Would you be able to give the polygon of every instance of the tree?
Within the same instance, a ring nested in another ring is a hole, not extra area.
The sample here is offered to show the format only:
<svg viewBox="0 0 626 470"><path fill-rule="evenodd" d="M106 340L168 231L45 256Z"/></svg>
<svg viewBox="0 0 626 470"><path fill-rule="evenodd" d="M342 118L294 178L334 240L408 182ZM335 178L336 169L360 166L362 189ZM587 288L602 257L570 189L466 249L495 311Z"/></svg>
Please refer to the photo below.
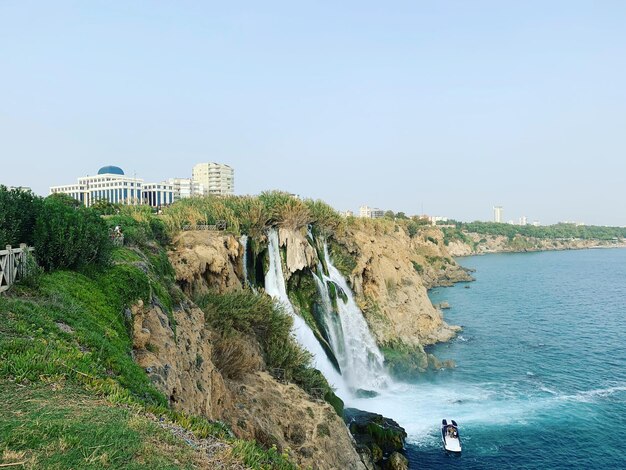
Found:
<svg viewBox="0 0 626 470"><path fill-rule="evenodd" d="M29 191L25 191L20 189L9 189L5 186L0 185L0 249L4 249L5 245L17 245L21 243L33 244L33 234L36 221L42 206L42 198Z"/></svg>
<svg viewBox="0 0 626 470"><path fill-rule="evenodd" d="M42 216L37 218L34 236L35 251L38 262L47 271L63 268L74 269L90 264L102 264L108 261L112 246L109 236L109 232L105 221L95 212L85 207L69 205L67 198L57 197L48 197L43 201L42 210Z"/></svg>
<svg viewBox="0 0 626 470"><path fill-rule="evenodd" d="M389 210L387 210L384 214L384 218L388 219L393 220L395 219L395 215L393 211Z"/></svg>
<svg viewBox="0 0 626 470"><path fill-rule="evenodd" d="M118 213L120 208L119 204L112 203L105 199L100 199L91 204L91 209L101 215L114 215Z"/></svg>

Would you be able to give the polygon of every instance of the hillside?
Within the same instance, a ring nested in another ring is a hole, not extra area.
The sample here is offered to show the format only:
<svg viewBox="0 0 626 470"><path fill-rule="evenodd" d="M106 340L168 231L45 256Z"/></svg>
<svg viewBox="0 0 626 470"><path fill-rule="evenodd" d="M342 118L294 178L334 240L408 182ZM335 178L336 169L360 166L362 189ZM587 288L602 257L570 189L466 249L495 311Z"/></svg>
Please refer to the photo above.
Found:
<svg viewBox="0 0 626 470"><path fill-rule="evenodd" d="M159 217L142 208L113 208L114 215L103 216L59 198L31 201L36 235L30 242L28 224L14 236L35 244L37 259L46 270L35 269L0 300L0 386L7 390L21 390L55 415L51 428L67 421L67 433L35 431L40 422L35 412L18 401L10 402L9 413L20 416L19 425L33 437L3 440L4 463L24 462L27 468L73 466L77 468L211 468L219 463L223 468L372 468L403 448L403 429L396 427L363 445L356 445L343 419L343 403L323 375L312 367L311 355L293 338L292 325L300 317L324 351L320 354L347 379L342 394L357 394L354 383L347 383L355 357L344 357L328 327L346 307L353 292L356 303L350 313L366 321L363 339L346 330L340 337L364 341L392 373L413 374L443 365L424 350L427 345L451 339L459 328L447 325L425 292L432 286L471 279L450 257L440 230L404 220L364 221L342 218L322 202L297 200L281 193L268 193L256 198L194 200L173 206ZM286 301L294 313L265 294L271 260L278 261ZM213 222L227 220L227 231L181 230L182 225ZM67 418L78 407L84 409L85 419L97 421L77 440L81 421ZM110 247L107 232L112 226L122 226L124 247ZM172 451L145 454L156 438ZM0 431L15 436L18 421L6 421ZM133 437L120 442L110 430L117 428ZM269 241L270 232L278 238L273 253ZM341 273L331 274L331 261ZM45 219L36 213L47 207ZM364 421L362 430L376 425ZM101 434L104 444L93 445ZM320 285L329 299L321 298ZM402 462L402 455L388 461Z"/></svg>

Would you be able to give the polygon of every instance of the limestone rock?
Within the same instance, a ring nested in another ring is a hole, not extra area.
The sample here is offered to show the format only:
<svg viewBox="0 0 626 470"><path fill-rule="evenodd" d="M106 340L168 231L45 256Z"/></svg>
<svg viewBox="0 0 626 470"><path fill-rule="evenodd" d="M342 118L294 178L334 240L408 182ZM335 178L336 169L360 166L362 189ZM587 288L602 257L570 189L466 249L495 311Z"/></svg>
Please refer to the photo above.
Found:
<svg viewBox="0 0 626 470"><path fill-rule="evenodd" d="M307 267L312 267L316 265L318 260L316 251L309 243L306 237L301 230L296 230L283 228L279 228L279 243L281 247L286 247L286 266L288 271L287 276Z"/></svg>
<svg viewBox="0 0 626 470"><path fill-rule="evenodd" d="M241 381L227 381L235 404L227 419L238 436L255 440L267 448L274 445L281 451L289 449L289 453L302 468L327 469L365 470L366 466L362 462L354 446L348 429L330 405L322 401L312 401L309 395L295 385L279 383L264 371L246 375ZM240 425L245 422L245 428Z"/></svg>
<svg viewBox="0 0 626 470"><path fill-rule="evenodd" d="M372 460L375 464L380 464L384 458L388 457L395 452L404 449L404 441L407 436L405 430L394 421L379 414L360 410L353 408L346 408L344 411L344 419L356 441L361 446L365 446L369 449Z"/></svg>
<svg viewBox="0 0 626 470"><path fill-rule="evenodd" d="M420 239L415 241L400 229L396 231L380 232L374 227L365 224L358 227L348 229L339 241L356 259L356 266L350 276L350 282L371 329L379 344L401 343L411 347L416 347L450 340L460 328L446 324L441 313L434 307L429 299L424 281L416 267L419 262L426 266L425 256L430 256L431 251L446 259L451 259L447 253L442 252L443 241L436 244ZM428 237L442 239L441 230L435 229ZM426 248L428 255L420 255Z"/></svg>
<svg viewBox="0 0 626 470"><path fill-rule="evenodd" d="M231 406L230 397L222 376L212 362L212 356L210 332L202 327L204 323L204 313L196 307L184 306L173 313L177 323L175 336L166 314L158 304L145 306L141 301L132 308L133 316L133 354L136 362L149 373L150 378L157 388L170 399L170 404L176 409L214 419L221 419Z"/></svg>
<svg viewBox="0 0 626 470"><path fill-rule="evenodd" d="M408 470L408 459L403 455L398 452L394 452L389 458L385 468L389 470Z"/></svg>
<svg viewBox="0 0 626 470"><path fill-rule="evenodd" d="M173 241L174 249L170 250L168 254L169 259L175 270L177 280L179 284L188 295L205 292L210 288L220 293L233 291L241 289L242 268L240 244L234 236L225 234L205 231L186 231L180 233Z"/></svg>

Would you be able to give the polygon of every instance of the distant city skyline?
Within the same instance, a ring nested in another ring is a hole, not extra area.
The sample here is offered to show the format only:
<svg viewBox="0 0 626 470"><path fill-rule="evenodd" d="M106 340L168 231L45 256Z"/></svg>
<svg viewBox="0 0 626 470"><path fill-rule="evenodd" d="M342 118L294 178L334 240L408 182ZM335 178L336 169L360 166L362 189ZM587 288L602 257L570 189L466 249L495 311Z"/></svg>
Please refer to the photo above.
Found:
<svg viewBox="0 0 626 470"><path fill-rule="evenodd" d="M624 1L436 2L266 2L221 3L75 2L0 2L0 60L3 65L0 77L0 184L29 187L45 196L50 186L67 184L67 175L83 176L106 164L117 165L149 182L191 176L190 170L197 162L218 161L237 169L236 194L252 194L277 189L328 202L339 211L357 211L362 204L408 214L427 214L465 221L492 220L494 204L505 207L505 221L527 217L547 225L569 219L597 225L626 225L621 190L626 184L626 9Z"/></svg>

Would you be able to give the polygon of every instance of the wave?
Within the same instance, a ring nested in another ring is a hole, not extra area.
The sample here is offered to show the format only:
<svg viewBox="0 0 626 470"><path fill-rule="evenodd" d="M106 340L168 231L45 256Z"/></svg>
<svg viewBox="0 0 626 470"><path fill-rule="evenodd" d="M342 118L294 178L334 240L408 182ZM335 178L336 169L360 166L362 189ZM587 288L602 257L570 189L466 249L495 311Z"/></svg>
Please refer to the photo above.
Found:
<svg viewBox="0 0 626 470"><path fill-rule="evenodd" d="M558 398L564 401L570 401L586 403L591 403L596 401L599 399L607 398L620 393L626 392L626 386L621 385L583 391L582 391L572 395L563 395Z"/></svg>

